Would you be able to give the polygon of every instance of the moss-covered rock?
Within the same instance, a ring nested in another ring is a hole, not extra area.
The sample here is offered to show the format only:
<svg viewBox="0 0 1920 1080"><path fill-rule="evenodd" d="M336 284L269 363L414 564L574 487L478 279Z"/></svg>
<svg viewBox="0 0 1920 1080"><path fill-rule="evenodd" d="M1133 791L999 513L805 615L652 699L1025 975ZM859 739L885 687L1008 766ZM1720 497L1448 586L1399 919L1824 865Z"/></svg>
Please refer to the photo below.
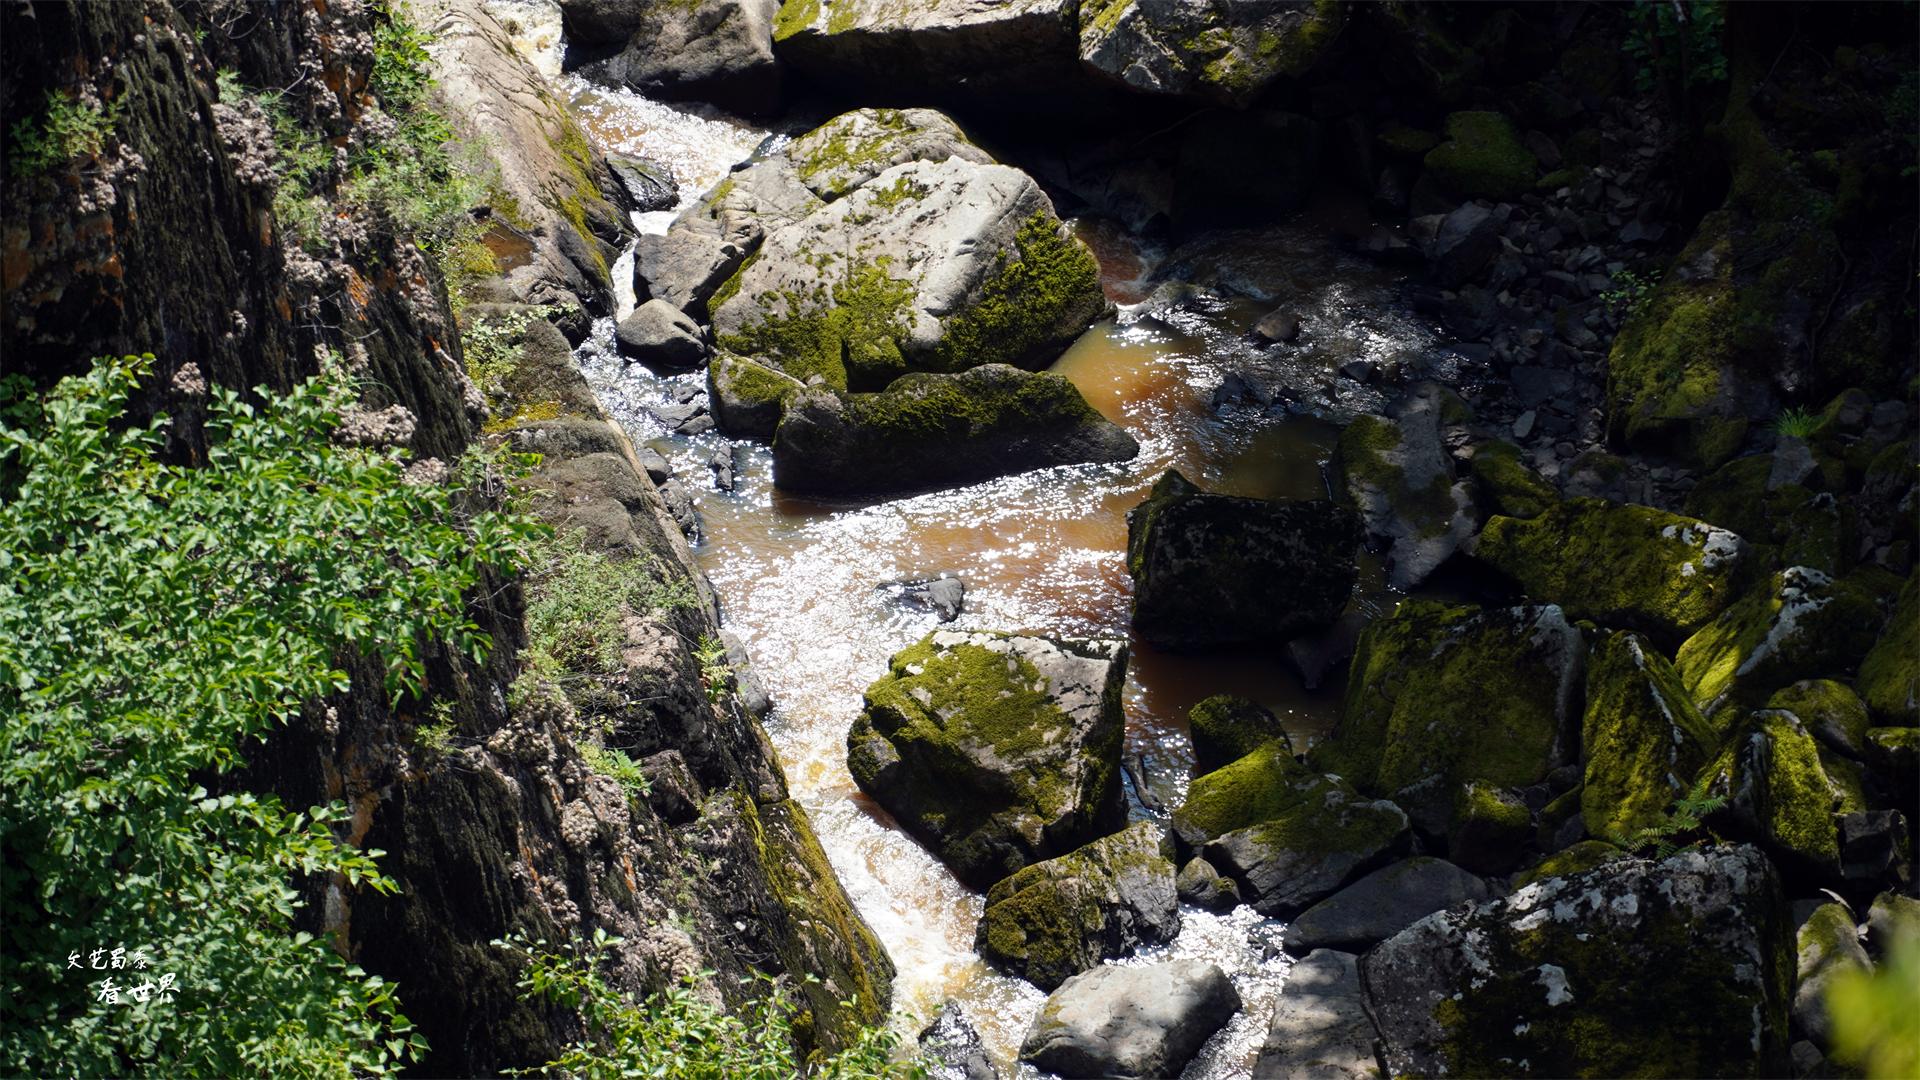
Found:
<svg viewBox="0 0 1920 1080"><path fill-rule="evenodd" d="M1735 731L1705 773L1708 792L1727 798L1727 808L1710 819L1710 823L1726 822L1731 830L1749 836L1767 850L1784 869L1823 882L1839 876L1840 846L1836 812L1859 809L1857 786L1834 780L1815 740L1792 714L1773 710L1756 711Z"/></svg>
<svg viewBox="0 0 1920 1080"><path fill-rule="evenodd" d="M825 202L840 198L892 167L912 161L939 162L955 157L980 164L992 164L993 158L971 142L958 124L944 114L931 109L864 108L844 113L796 139L786 152L802 182Z"/></svg>
<svg viewBox="0 0 1920 1080"><path fill-rule="evenodd" d="M1790 567L1753 589L1686 640L1676 656L1675 667L1693 700L1709 718L1722 707L1761 704L1776 690L1797 680L1851 669L1869 647L1877 610L1870 596L1854 584L1806 567Z"/></svg>
<svg viewBox="0 0 1920 1080"><path fill-rule="evenodd" d="M1189 730L1194 756L1193 776L1200 776L1241 758L1268 742L1277 741L1291 755L1291 743L1277 717L1267 708L1247 699L1221 693L1204 699L1188 710Z"/></svg>
<svg viewBox="0 0 1920 1080"><path fill-rule="evenodd" d="M1195 856L1183 865L1176 879L1176 888L1181 901L1211 911L1228 911L1239 905L1240 901L1237 884L1230 878L1223 876L1203 858Z"/></svg>
<svg viewBox="0 0 1920 1080"><path fill-rule="evenodd" d="M1855 686L1877 722L1888 725L1909 726L1920 725L1920 570L1914 570L1900 591L1892 616L1860 666Z"/></svg>
<svg viewBox="0 0 1920 1080"><path fill-rule="evenodd" d="M1768 709L1790 712L1824 745L1856 759L1864 755L1870 722L1866 706L1855 692L1843 683L1828 679L1810 679L1797 682L1776 692L1765 704Z"/></svg>
<svg viewBox="0 0 1920 1080"><path fill-rule="evenodd" d="M1794 975L1793 933L1774 872L1758 849L1741 846L1686 851L1664 860L1616 859L1583 873L1535 881L1504 900L1455 908L1424 919L1362 957L1369 1012L1380 1026L1382 1060L1389 1075L1694 1076L1783 1074L1789 1037L1788 1010Z"/></svg>
<svg viewBox="0 0 1920 1080"><path fill-rule="evenodd" d="M1559 501L1559 491L1525 463L1517 446L1504 440L1496 440L1478 447L1470 463L1471 475L1476 483L1480 504L1491 513L1519 519L1535 518Z"/></svg>
<svg viewBox="0 0 1920 1080"><path fill-rule="evenodd" d="M1626 857L1629 853L1606 841L1588 839L1578 842L1561 851L1546 856L1533 866L1526 869L1514 877L1512 884L1516 891L1536 882L1551 878L1564 877L1585 872L1612 860Z"/></svg>
<svg viewBox="0 0 1920 1080"><path fill-rule="evenodd" d="M713 355L708 368L708 386L710 407L719 430L737 437L770 439L774 434L786 402L803 388L799 381L779 371L721 350Z"/></svg>
<svg viewBox="0 0 1920 1080"><path fill-rule="evenodd" d="M1851 521L1833 492L1811 488L1800 482L1781 482L1777 474L1774 454L1740 457L1715 470L1690 492L1685 507L1686 513L1739 534L1750 546L1766 549L1755 553L1757 559L1779 566L1804 565L1836 575L1851 565L1855 534ZM1806 483L1829 488L1843 480L1838 460L1816 454L1817 473L1804 478Z"/></svg>
<svg viewBox="0 0 1920 1080"><path fill-rule="evenodd" d="M1719 743L1719 735L1699 712L1668 661L1637 635L1623 631L1597 641L1588 659L1585 714L1582 726L1583 777L1581 811L1588 830L1601 837L1629 836L1664 819L1667 807L1687 789Z"/></svg>
<svg viewBox="0 0 1920 1080"><path fill-rule="evenodd" d="M1119 763L1124 722L1121 707L1127 653L1122 642L1053 640L979 632L937 631L890 658L889 674L871 685L848 737L848 763L854 780L972 887L983 890L1025 865L1062 854L1117 830L1125 822Z"/></svg>
<svg viewBox="0 0 1920 1080"><path fill-rule="evenodd" d="M1522 142L1510 119L1498 113L1483 110L1452 113L1445 121L1446 142L1428 152L1424 159L1428 174L1456 195L1500 200L1514 200L1531 190L1538 170L1538 161Z"/></svg>
<svg viewBox="0 0 1920 1080"><path fill-rule="evenodd" d="M1240 760L1193 780L1186 802L1172 815L1173 832L1185 851L1199 851L1208 863L1236 882L1241 899L1265 915L1290 915L1318 901L1402 848L1407 840L1407 816L1389 801L1365 799L1339 778L1317 774L1301 765L1280 742L1268 742Z"/></svg>
<svg viewBox="0 0 1920 1080"><path fill-rule="evenodd" d="M1572 618L1593 620L1606 626L1639 629L1673 640L1705 624L1735 599L1735 584L1745 550L1741 537L1702 522L1649 507L1576 497L1556 504L1530 520L1499 516L1489 519L1474 546L1474 556L1516 580L1532 599L1560 605Z"/></svg>
<svg viewBox="0 0 1920 1080"><path fill-rule="evenodd" d="M1426 577L1468 540L1478 519L1471 484L1455 481L1453 459L1441 439L1442 427L1467 418L1466 404L1449 390L1425 382L1391 405L1387 417L1364 414L1356 417L1339 435L1331 468L1335 498L1356 508L1368 533L1387 542L1389 581L1395 588L1408 589Z"/></svg>
<svg viewBox="0 0 1920 1080"><path fill-rule="evenodd" d="M1143 639L1164 647L1186 649L1233 644L1276 643L1332 622L1346 606L1358 573L1356 559L1361 537L1360 523L1352 511L1327 501L1263 500L1206 493L1170 469L1154 486L1147 499L1128 513L1128 570L1134 581L1131 622Z"/></svg>
<svg viewBox="0 0 1920 1080"><path fill-rule="evenodd" d="M1070 976L1106 960L1131 955L1137 947L1171 941L1181 928L1174 866L1162 853L1162 834L1154 824L1141 821L1116 834L1095 841L1071 853L1027 866L992 886L977 931L976 951L998 968L1023 977L1045 991L1055 989Z"/></svg>
<svg viewBox="0 0 1920 1080"><path fill-rule="evenodd" d="M817 387L789 396L774 435L773 468L775 483L784 489L827 494L890 493L953 486L1056 465L1129 460L1138 453L1138 442L1091 407L1066 377L994 364L951 374L917 373L900 378L882 392L843 394Z"/></svg>
<svg viewBox="0 0 1920 1080"><path fill-rule="evenodd" d="M1823 1046L1831 1044L1831 1027L1826 1005L1826 993L1835 977L1844 972L1869 970L1871 964L1857 934L1852 914L1843 903L1831 902L1816 906L1796 932L1797 958L1797 983L1792 1004L1793 1019L1810 1037Z"/></svg>
<svg viewBox="0 0 1920 1080"><path fill-rule="evenodd" d="M1281 77L1299 77L1316 63L1339 34L1346 18L1346 6L1337 0L1263 5L1194 6L1122 0L1080 0L1080 58L1090 69L1140 92L1195 98L1237 108L1244 107Z"/></svg>
<svg viewBox="0 0 1920 1080"><path fill-rule="evenodd" d="M1538 783L1555 767L1569 763L1576 753L1580 681L1585 649L1579 633L1554 606L1489 609L1408 600L1392 616L1374 621L1361 635L1351 667L1341 719L1329 738L1311 750L1313 766L1346 776L1361 791L1398 801L1421 829L1436 837L1447 833L1458 788L1473 779L1512 789Z"/></svg>
<svg viewBox="0 0 1920 1080"><path fill-rule="evenodd" d="M1533 815L1523 800L1513 791L1480 781L1471 781L1462 785L1456 798L1448 838L1447 857L1461 866L1480 873L1499 874L1510 872L1522 862L1534 834Z"/></svg>

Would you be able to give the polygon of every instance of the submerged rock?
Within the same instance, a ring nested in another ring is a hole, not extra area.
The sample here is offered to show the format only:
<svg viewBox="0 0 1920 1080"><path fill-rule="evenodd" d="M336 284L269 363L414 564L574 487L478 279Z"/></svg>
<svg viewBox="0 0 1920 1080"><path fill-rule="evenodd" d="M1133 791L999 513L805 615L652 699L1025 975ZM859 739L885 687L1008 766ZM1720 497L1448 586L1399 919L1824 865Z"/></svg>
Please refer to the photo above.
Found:
<svg viewBox="0 0 1920 1080"><path fill-rule="evenodd" d="M1541 783L1552 769L1571 762L1577 750L1577 710L1585 650L1580 634L1555 605L1488 609L1407 600L1390 617L1373 622L1362 635L1351 667L1343 714L1331 735L1310 753L1314 766L1341 774L1362 791L1395 800L1429 835L1447 834L1461 785L1477 779L1507 789Z"/></svg>
<svg viewBox="0 0 1920 1080"><path fill-rule="evenodd" d="M1030 863L1061 855L1117 830L1125 823L1119 758L1124 724L1121 707L1127 653L1123 642L1063 641L982 632L962 633L941 630L891 657L889 674L867 688L864 709L848 734L848 764L856 782L947 864L966 885L983 890Z"/></svg>
<svg viewBox="0 0 1920 1080"><path fill-rule="evenodd" d="M1055 989L1070 976L1110 959L1129 956L1140 946L1172 941L1181 925L1173 864L1161 853L1161 831L1150 822L1139 822L1116 834L1088 844L1071 853L1026 866L990 888L978 929L976 948L982 957L998 968L1023 977L1045 991Z"/></svg>
<svg viewBox="0 0 1920 1080"><path fill-rule="evenodd" d="M1389 583L1400 589L1410 588L1428 576L1472 535L1477 515L1470 484L1455 481L1452 458L1441 439L1441 426L1466 418L1465 404L1452 392L1427 382L1391 406L1391 418L1361 414L1341 432L1336 445L1333 468L1336 496L1359 511L1367 532L1388 542Z"/></svg>
<svg viewBox="0 0 1920 1080"><path fill-rule="evenodd" d="M1134 581L1132 623L1143 639L1164 647L1189 649L1232 644L1280 641L1333 621L1347 604L1356 577L1360 527L1352 512L1326 501L1263 500L1205 493L1171 469L1154 486L1146 501L1128 513L1128 569Z"/></svg>
<svg viewBox="0 0 1920 1080"><path fill-rule="evenodd" d="M1266 915L1289 915L1315 903L1404 846L1407 839L1407 816L1389 801L1365 799L1339 778L1317 774L1302 766L1280 742L1269 742L1234 763L1193 780L1185 803L1171 815L1174 833L1185 850L1198 852L1223 875L1234 879L1241 900Z"/></svg>
<svg viewBox="0 0 1920 1080"><path fill-rule="evenodd" d="M1719 733L1703 718L1667 660L1636 635L1622 631L1597 641L1588 659L1586 709L1582 725L1583 777L1581 811L1587 830L1602 837L1627 836L1662 821L1672 800L1685 794L1719 743Z"/></svg>
<svg viewBox="0 0 1920 1080"><path fill-rule="evenodd" d="M1357 957L1348 953L1319 948L1290 966L1252 1074L1255 1080L1290 1080L1299 1076L1317 1080L1371 1080L1381 1076L1375 1054L1377 1030L1365 1010Z"/></svg>
<svg viewBox="0 0 1920 1080"><path fill-rule="evenodd" d="M1312 2L1171 4L1145 0L1082 0L1078 52L1085 66L1136 91L1203 100L1240 109L1254 100L1281 77L1299 77L1314 65L1338 36L1346 19L1345 6Z"/></svg>
<svg viewBox="0 0 1920 1080"><path fill-rule="evenodd" d="M1644 506L1613 503L1591 498L1573 498L1550 506L1530 519L1491 517L1474 545L1473 555L1516 580L1532 599L1560 605L1572 619L1590 619L1610 627L1638 629L1672 640L1696 630L1734 601L1737 576L1744 565L1745 545L1739 536L1703 522Z"/></svg>
<svg viewBox="0 0 1920 1080"><path fill-rule="evenodd" d="M818 375L831 389L880 389L907 371L950 371L999 362L1032 368L1047 365L1106 308L1095 259L1083 243L1067 234L1043 190L1018 169L951 156L939 161L913 160L891 167L790 224L769 228L758 248L710 299L716 344L807 381ZM889 153L886 141L876 139L871 153Z"/></svg>
<svg viewBox="0 0 1920 1080"><path fill-rule="evenodd" d="M1055 465L1129 460L1138 454L1138 442L1091 407L1067 378L993 363L952 374L917 373L900 378L882 392L842 394L817 387L789 397L774 436L773 459L774 482L783 489L828 494L886 493L950 487Z"/></svg>
<svg viewBox="0 0 1920 1080"><path fill-rule="evenodd" d="M1050 995L1022 1041L1020 1060L1062 1078L1160 1078L1178 1075L1204 1043L1239 1010L1241 1002L1230 981L1218 966L1198 960L1172 960L1144 966L1104 965L1071 978Z"/></svg>
<svg viewBox="0 0 1920 1080"><path fill-rule="evenodd" d="M1289 953L1302 954L1325 949L1362 950L1395 934L1429 914L1468 902L1488 899L1492 893L1483 879L1447 861L1427 856L1416 856L1376 870L1302 912L1286 926L1284 945Z"/></svg>
<svg viewBox="0 0 1920 1080"><path fill-rule="evenodd" d="M1780 1075L1788 1044L1787 1008L1794 973L1789 922L1772 867L1752 846L1685 851L1665 860L1623 859L1575 876L1535 882L1503 900L1470 905L1427 917L1379 946L1360 960L1369 1011L1379 1024L1383 1061L1390 1075Z"/></svg>
<svg viewBox="0 0 1920 1080"><path fill-rule="evenodd" d="M1759 705L1776 690L1800 679L1850 669L1870 647L1877 611L1872 599L1857 585L1806 567L1789 567L1750 592L1688 638L1679 648L1674 667L1702 712L1710 717L1724 706Z"/></svg>
<svg viewBox="0 0 1920 1080"><path fill-rule="evenodd" d="M1290 754L1291 744L1277 717L1267 708L1245 698L1222 694L1209 697L1195 704L1189 712L1189 729L1195 762L1192 775L1197 776L1212 771L1243 757L1266 743L1276 741Z"/></svg>

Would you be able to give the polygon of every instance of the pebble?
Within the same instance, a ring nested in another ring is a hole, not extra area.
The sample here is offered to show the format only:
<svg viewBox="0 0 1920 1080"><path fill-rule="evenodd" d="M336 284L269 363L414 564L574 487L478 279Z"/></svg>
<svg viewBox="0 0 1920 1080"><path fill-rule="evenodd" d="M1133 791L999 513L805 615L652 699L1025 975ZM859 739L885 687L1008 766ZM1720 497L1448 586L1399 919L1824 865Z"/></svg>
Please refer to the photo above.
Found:
<svg viewBox="0 0 1920 1080"><path fill-rule="evenodd" d="M1512 432L1515 439L1525 439L1532 433L1537 419L1537 415L1535 410L1530 409L1520 414L1513 423Z"/></svg>

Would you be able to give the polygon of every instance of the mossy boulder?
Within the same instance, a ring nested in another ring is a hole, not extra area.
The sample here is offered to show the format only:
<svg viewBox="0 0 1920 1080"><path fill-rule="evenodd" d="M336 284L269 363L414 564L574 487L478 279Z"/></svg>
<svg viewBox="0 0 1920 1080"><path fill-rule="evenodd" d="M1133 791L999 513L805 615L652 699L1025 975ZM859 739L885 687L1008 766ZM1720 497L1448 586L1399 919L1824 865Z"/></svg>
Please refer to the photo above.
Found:
<svg viewBox="0 0 1920 1080"><path fill-rule="evenodd" d="M1512 201L1531 191L1538 171L1538 162L1521 140L1511 121L1501 113L1486 111L1455 112L1447 117L1444 129L1447 141L1425 154L1424 162L1429 175L1450 191L1462 197Z"/></svg>
<svg viewBox="0 0 1920 1080"><path fill-rule="evenodd" d="M1182 866L1176 878L1176 886L1180 900L1209 911L1229 911L1240 904L1237 884L1231 879L1223 876L1203 858L1194 856Z"/></svg>
<svg viewBox="0 0 1920 1080"><path fill-rule="evenodd" d="M1512 884L1516 891L1538 881L1581 873L1595 868L1609 861L1627 856L1627 852L1608 842L1588 839L1578 842L1560 851L1546 856L1534 865L1515 875Z"/></svg>
<svg viewBox="0 0 1920 1080"><path fill-rule="evenodd" d="M1517 446L1504 440L1495 440L1478 447L1469 463L1470 473L1476 484L1479 504L1490 513L1520 519L1535 518L1557 503L1560 497L1559 491L1525 463Z"/></svg>
<svg viewBox="0 0 1920 1080"><path fill-rule="evenodd" d="M1774 710L1756 711L1736 729L1703 775L1708 793L1727 798L1727 805L1708 820L1723 831L1743 835L1764 847L1785 870L1823 882L1839 878L1840 840L1836 814L1864 810L1856 772L1829 768L1842 760L1823 756L1817 743L1793 714Z"/></svg>
<svg viewBox="0 0 1920 1080"><path fill-rule="evenodd" d="M1352 662L1341 718L1330 736L1309 753L1314 767L1341 774L1363 792L1395 800L1429 836L1446 835L1460 786L1475 779L1511 789L1535 784L1577 755L1579 695L1585 649L1580 633L1555 606L1490 609L1407 600L1389 617L1374 621L1362 634Z"/></svg>
<svg viewBox="0 0 1920 1080"><path fill-rule="evenodd" d="M1193 776L1198 776L1217 769L1250 753L1266 743L1276 741L1290 754L1290 741L1278 718L1267 708L1247 699L1233 695L1221 694L1202 699L1189 710L1189 730L1194 756Z"/></svg>
<svg viewBox="0 0 1920 1080"><path fill-rule="evenodd" d="M1386 417L1364 414L1356 417L1338 436L1332 466L1335 498L1357 509L1368 534L1387 543L1389 582L1396 588L1409 589L1430 574L1470 537L1479 518L1470 483L1456 482L1452 457L1441 439L1442 427L1468 419L1466 405L1450 390L1425 382L1394 403Z"/></svg>
<svg viewBox="0 0 1920 1080"><path fill-rule="evenodd" d="M1474 556L1515 580L1532 599L1560 605L1572 619L1590 619L1608 627L1639 629L1674 641L1700 627L1732 603L1746 545L1737 535L1700 521L1648 507L1575 497L1555 504L1531 520L1500 516L1489 519L1473 547Z"/></svg>
<svg viewBox="0 0 1920 1080"><path fill-rule="evenodd" d="M1842 902L1828 902L1815 907L1796 932L1797 981L1792 1004L1793 1019L1807 1035L1821 1045L1831 1045L1831 1023L1826 1004L1826 994L1835 978L1845 972L1871 970L1872 965L1859 938L1852 913Z"/></svg>
<svg viewBox="0 0 1920 1080"><path fill-rule="evenodd" d="M910 5L893 0L784 0L773 23L773 45L776 56L809 79L857 100L957 98L974 107L1021 108L1029 112L1077 90L1076 13L1079 0L1000 0L986 5L973 0L918 0Z"/></svg>
<svg viewBox="0 0 1920 1080"><path fill-rule="evenodd" d="M1222 874L1235 879L1241 899L1265 915L1288 915L1309 906L1403 848L1408 839L1406 815L1389 801L1365 799L1339 778L1317 774L1300 764L1280 742L1268 742L1243 758L1192 781L1185 803L1171 816L1174 833L1184 850L1197 851Z"/></svg>
<svg viewBox="0 0 1920 1080"><path fill-rule="evenodd" d="M1170 469L1154 486L1147 499L1128 513L1127 565L1134 584L1131 612L1133 628L1145 640L1167 648L1186 649L1253 643L1277 643L1332 622L1346 606L1356 580L1361 528L1355 513L1328 501L1265 500L1206 493Z"/></svg>
<svg viewBox="0 0 1920 1080"><path fill-rule="evenodd" d="M1249 5L1181 5L1139 0L1079 0L1080 57L1087 68L1137 91L1195 99L1242 109L1282 77L1301 76L1323 56L1344 26L1347 8L1336 0L1317 0Z"/></svg>
<svg viewBox="0 0 1920 1080"><path fill-rule="evenodd" d="M1125 823L1119 760L1124 724L1121 705L1127 654L1123 642L1065 641L982 632L937 631L890 658L888 674L867 688L863 709L848 735L848 764L854 780L971 887L983 890L1028 864L1061 855L1118 830Z"/></svg>
<svg viewBox="0 0 1920 1080"><path fill-rule="evenodd" d="M1055 465L1129 460L1138 453L1138 442L1091 407L1067 378L993 363L954 374L917 373L900 378L881 392L845 394L817 387L789 396L774 436L773 469L775 484L787 490L840 495L889 493L950 487Z"/></svg>
<svg viewBox="0 0 1920 1080"><path fill-rule="evenodd" d="M1855 759L1861 759L1866 751L1866 733L1871 725L1867 708L1858 695L1845 684L1829 679L1810 679L1797 682L1774 693L1765 705L1769 709L1791 712L1805 728L1826 746Z"/></svg>
<svg viewBox="0 0 1920 1080"><path fill-rule="evenodd" d="M1878 611L1871 597L1855 584L1809 568L1790 567L1757 586L1686 640L1677 652L1675 668L1693 700L1709 718L1722 707L1760 705L1775 691L1800 679L1851 670L1870 646Z"/></svg>
<svg viewBox="0 0 1920 1080"><path fill-rule="evenodd" d="M939 161L913 160L891 167L793 223L769 230L757 250L714 294L710 303L716 344L807 381L818 375L833 389L878 390L908 371L954 371L991 362L1034 368L1046 366L1107 307L1092 253L1065 230L1040 186L1018 169L954 157Z"/></svg>
<svg viewBox="0 0 1920 1080"><path fill-rule="evenodd" d="M1728 462L1705 478L1689 495L1684 508L1689 515L1733 531L1752 546L1767 549L1754 553L1756 559L1773 561L1777 565L1805 565L1836 575L1851 565L1855 528L1832 491L1816 490L1806 484L1831 486L1820 472L1790 482L1777 475L1775 454L1745 456ZM1815 463L1836 473L1841 471L1837 460L1822 456Z"/></svg>
<svg viewBox="0 0 1920 1080"><path fill-rule="evenodd" d="M1764 856L1752 846L1723 846L1682 852L1664 860L1616 859L1586 872L1533 882L1503 900L1457 907L1425 918L1366 954L1360 962L1369 1012L1379 1025L1382 1063L1389 1075L1695 1076L1784 1074L1789 1036L1788 1011L1794 976L1792 929L1776 876Z"/></svg>
<svg viewBox="0 0 1920 1080"><path fill-rule="evenodd" d="M940 162L953 157L978 164L993 164L993 157L972 143L957 123L936 110L922 108L906 109L864 108L842 114L794 140L786 151L801 181L824 201L831 201L852 192L891 167L914 161Z"/></svg>
<svg viewBox="0 0 1920 1080"><path fill-rule="evenodd" d="M1634 633L1621 631L1598 640L1589 656L1586 677L1586 708L1582 726L1583 779L1580 808L1586 828L1597 837L1629 836L1664 819L1668 806L1685 791L1719 745L1719 734L1702 716L1667 659Z"/></svg>
<svg viewBox="0 0 1920 1080"><path fill-rule="evenodd" d="M801 392L803 385L792 377L743 357L722 351L715 353L708 366L708 389L711 412L720 431L737 437L771 439L788 400Z"/></svg>
<svg viewBox="0 0 1920 1080"><path fill-rule="evenodd" d="M1854 685L1876 721L1886 725L1909 726L1920 725L1920 569L1910 574L1897 599L1892 616L1861 663Z"/></svg>
<svg viewBox="0 0 1920 1080"><path fill-rule="evenodd" d="M978 927L976 949L986 961L1049 992L1073 975L1108 959L1130 956L1138 947L1172 941L1181 926L1174 866L1162 852L1163 837L1157 825L1141 821L1116 834L1095 841L1071 853L1027 866L992 886Z"/></svg>
<svg viewBox="0 0 1920 1080"><path fill-rule="evenodd" d="M1471 781L1461 786L1457 795L1447 838L1447 856L1460 866L1480 873L1503 874L1514 870L1524 859L1534 835L1534 818L1524 800L1515 792L1487 782Z"/></svg>

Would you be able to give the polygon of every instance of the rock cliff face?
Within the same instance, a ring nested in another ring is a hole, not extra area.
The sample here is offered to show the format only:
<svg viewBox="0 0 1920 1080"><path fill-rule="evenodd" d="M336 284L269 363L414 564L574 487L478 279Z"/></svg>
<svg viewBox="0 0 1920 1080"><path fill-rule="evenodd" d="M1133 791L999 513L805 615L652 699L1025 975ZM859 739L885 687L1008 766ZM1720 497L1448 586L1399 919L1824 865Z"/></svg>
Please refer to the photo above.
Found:
<svg viewBox="0 0 1920 1080"><path fill-rule="evenodd" d="M516 447L545 455L526 485L534 510L594 552L651 574L676 603L625 614L610 692L584 704L515 686L527 628L521 586L504 581L473 599L472 617L495 642L485 665L434 648L430 698L453 729L446 740L421 740L427 701L386 702L378 672L349 664L353 690L320 703L254 753L236 783L273 790L290 806L344 799L354 812L351 841L388 852L380 864L400 889L382 897L318 881L304 885L310 929L334 931L357 964L398 983L403 1007L432 1045L425 1073L468 1076L543 1063L569 1038L562 1018L518 998L516 960L490 942L513 932L556 941L601 929L625 939L610 975L626 989L649 991L706 968L723 998L755 993L745 975L768 971L801 996L814 1040L831 1046L886 1012L893 966L842 890L730 674L702 666L692 644L719 634L714 602L653 485L543 325L526 335L520 363L561 402L560 415L509 432ZM247 86L297 87L282 99L293 121L340 145L357 145L381 119L368 92L376 13L359 3L181 8L151 4L9 6L1 15L0 110L9 129L58 89L114 119L101 150L31 176L10 162L4 181L5 308L0 343L9 370L47 383L102 353L154 351L161 359L145 408L169 408L166 386L190 363L216 384L281 389L316 371L323 352L336 349L368 388L364 408L399 409L386 433L421 459L455 460L473 443L485 403L462 371L459 336L434 264L390 224L342 209L313 246L290 246L274 213L271 135L216 101L215 71L231 68ZM550 285L591 306L608 293L605 273L567 249L588 241L560 198L539 213L573 226L571 242L554 225ZM588 713L649 777L644 795L588 768L579 749ZM461 116L463 97L448 101L456 122L538 133L540 120L496 112L521 107L508 92ZM477 87L519 78L497 49L473 48L461 54ZM600 203L601 162L558 148L584 186L573 195ZM192 457L198 440L194 416L178 414L173 452ZM531 279L507 279L502 299L547 301Z"/></svg>

